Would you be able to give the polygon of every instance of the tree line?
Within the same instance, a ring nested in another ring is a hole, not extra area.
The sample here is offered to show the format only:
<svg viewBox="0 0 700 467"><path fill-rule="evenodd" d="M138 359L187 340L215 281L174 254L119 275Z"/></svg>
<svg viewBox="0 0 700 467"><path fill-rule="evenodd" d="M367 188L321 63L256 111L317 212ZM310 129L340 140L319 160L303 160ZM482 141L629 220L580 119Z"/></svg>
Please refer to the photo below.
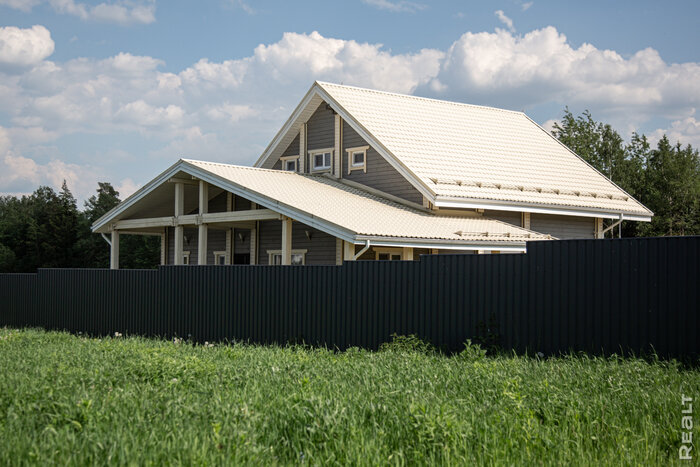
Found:
<svg viewBox="0 0 700 467"><path fill-rule="evenodd" d="M120 202L119 193L108 183L99 182L97 193L85 202L83 210L78 209L76 200L64 180L61 190L57 193L50 187L42 186L29 196L0 196L0 272L35 272L37 268L109 268L109 246L99 234L92 233L90 225ZM120 238L120 266L124 268L154 268L160 263L160 238L151 236L126 235Z"/></svg>
<svg viewBox="0 0 700 467"><path fill-rule="evenodd" d="M555 124L553 135L628 193L654 212L653 222L622 222L622 236L637 236L700 235L700 165L698 151L690 145L672 144L665 135L653 149L645 136L634 133L628 143L608 124L596 122L588 111L576 118L567 108L561 123ZM0 272L34 272L38 268L105 268L109 266L109 246L100 235L91 232L91 225L120 202L119 194L110 183L100 182L96 193L86 201L82 210L78 209L76 200L64 181L59 193L46 186L39 187L32 195L19 197L9 196L0 197ZM160 261L160 238L149 236L126 235L120 238L120 268L156 268Z"/></svg>

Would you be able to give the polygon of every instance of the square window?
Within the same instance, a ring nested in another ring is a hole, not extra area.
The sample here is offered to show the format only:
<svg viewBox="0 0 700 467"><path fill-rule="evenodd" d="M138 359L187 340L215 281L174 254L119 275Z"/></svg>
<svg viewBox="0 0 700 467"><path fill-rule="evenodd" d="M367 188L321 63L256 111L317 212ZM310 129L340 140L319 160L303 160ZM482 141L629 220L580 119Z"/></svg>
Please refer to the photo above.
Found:
<svg viewBox="0 0 700 467"><path fill-rule="evenodd" d="M297 170L296 167L296 160L286 160L285 163L285 170L287 171L291 171L295 172Z"/></svg>
<svg viewBox="0 0 700 467"><path fill-rule="evenodd" d="M313 163L313 170L323 170L331 168L332 151L321 151L317 152L311 152Z"/></svg>
<svg viewBox="0 0 700 467"><path fill-rule="evenodd" d="M353 152L352 155L352 165L355 166L363 166L365 163L365 152L363 151L361 152Z"/></svg>
<svg viewBox="0 0 700 467"><path fill-rule="evenodd" d="M347 166L348 173L349 175L352 171L361 170L366 173L367 171L367 152L370 146L362 146L360 147L354 147L346 149L348 161Z"/></svg>

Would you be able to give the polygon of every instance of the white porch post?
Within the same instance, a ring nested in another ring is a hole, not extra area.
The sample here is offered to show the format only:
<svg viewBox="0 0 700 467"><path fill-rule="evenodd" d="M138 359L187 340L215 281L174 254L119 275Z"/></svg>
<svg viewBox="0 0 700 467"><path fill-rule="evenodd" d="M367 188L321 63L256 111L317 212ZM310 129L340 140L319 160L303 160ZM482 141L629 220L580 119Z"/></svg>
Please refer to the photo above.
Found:
<svg viewBox="0 0 700 467"><path fill-rule="evenodd" d="M403 260L413 261L414 259L414 249L412 248L403 248Z"/></svg>
<svg viewBox="0 0 700 467"><path fill-rule="evenodd" d="M173 264L178 265L183 265L183 226L178 224L175 226L174 239L174 259ZM184 214L184 184L179 182L175 184L175 205L174 214L177 222L178 218Z"/></svg>
<svg viewBox="0 0 700 467"><path fill-rule="evenodd" d="M119 269L119 234L118 230L112 230L111 235L110 260L110 269Z"/></svg>
<svg viewBox="0 0 700 467"><path fill-rule="evenodd" d="M292 219L285 217L282 221L282 244L281 248L282 256L282 265L291 265L292 236Z"/></svg>
<svg viewBox="0 0 700 467"><path fill-rule="evenodd" d="M355 260L354 255L355 257L355 246L354 244L350 242L345 241L343 242L344 246L344 250L343 259L345 261L353 261Z"/></svg>
<svg viewBox="0 0 700 467"><path fill-rule="evenodd" d="M208 225L202 221L199 225L198 238L198 265L207 265L207 251ZM199 212L200 216L208 213L208 183L200 179L199 186Z"/></svg>

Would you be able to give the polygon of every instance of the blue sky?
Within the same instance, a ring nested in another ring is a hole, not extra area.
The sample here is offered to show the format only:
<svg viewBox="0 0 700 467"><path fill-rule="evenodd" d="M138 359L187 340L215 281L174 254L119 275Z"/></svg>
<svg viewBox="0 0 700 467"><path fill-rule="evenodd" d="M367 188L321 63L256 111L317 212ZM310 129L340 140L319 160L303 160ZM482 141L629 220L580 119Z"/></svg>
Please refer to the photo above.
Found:
<svg viewBox="0 0 700 467"><path fill-rule="evenodd" d="M514 0L483 2L380 0L312 1L307 2L222 0L203 1L111 0L0 0L0 194L31 193L40 183L58 187L64 178L81 201L95 191L97 181L110 181L126 196L182 156L251 165L315 79L525 111L548 129L568 105L575 115L589 108L596 119L612 123L625 136L637 130L655 140L665 133L675 140L700 146L700 53L699 2L555 2Z"/></svg>

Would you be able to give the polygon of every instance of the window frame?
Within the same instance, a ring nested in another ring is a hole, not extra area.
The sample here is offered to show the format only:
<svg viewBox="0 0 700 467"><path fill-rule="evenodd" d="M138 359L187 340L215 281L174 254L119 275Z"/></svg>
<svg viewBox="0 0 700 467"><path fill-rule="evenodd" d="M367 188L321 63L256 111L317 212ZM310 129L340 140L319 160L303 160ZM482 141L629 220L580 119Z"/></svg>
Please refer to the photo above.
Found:
<svg viewBox="0 0 700 467"><path fill-rule="evenodd" d="M183 251L182 264L183 265L190 265L190 251Z"/></svg>
<svg viewBox="0 0 700 467"><path fill-rule="evenodd" d="M294 155L292 156L284 156L280 157L283 172L284 171L297 173L299 170L299 155ZM287 167L287 163L289 162L294 162L294 170L288 170Z"/></svg>
<svg viewBox="0 0 700 467"><path fill-rule="evenodd" d="M350 148L346 148L346 151L348 160L348 164L347 175L351 174L351 172L357 170L361 170L365 173L367 173L367 155L370 145L366 145L364 146L354 147ZM354 155L357 153L363 153L363 164L356 164L354 160Z"/></svg>
<svg viewBox="0 0 700 467"><path fill-rule="evenodd" d="M295 265L306 265L306 255L309 251L306 249L291 249L291 256L293 257L296 255L301 257L301 263ZM281 262L282 249L278 250L265 250L268 255L268 265L276 265L274 262L274 256L280 256L280 265L282 265Z"/></svg>
<svg viewBox="0 0 700 467"><path fill-rule="evenodd" d="M310 158L311 172L328 172L332 170L333 161L334 157L334 148L327 148L323 149L319 149L309 150L308 153ZM329 165L316 166L316 162L315 157L320 154L326 154L327 152L329 155Z"/></svg>
<svg viewBox="0 0 700 467"><path fill-rule="evenodd" d="M214 265L227 265L229 264L227 256L228 256L226 251L222 250L223 251L215 251L213 252L214 258ZM224 260L223 264L220 264L217 259L222 257L225 259Z"/></svg>
<svg viewBox="0 0 700 467"><path fill-rule="evenodd" d="M389 255L389 260L381 260L384 261L400 261L404 260L403 249L399 248L386 247L384 248L374 248L375 254L375 260L380 261L380 255L385 254ZM393 259L392 256L399 256L399 259Z"/></svg>

